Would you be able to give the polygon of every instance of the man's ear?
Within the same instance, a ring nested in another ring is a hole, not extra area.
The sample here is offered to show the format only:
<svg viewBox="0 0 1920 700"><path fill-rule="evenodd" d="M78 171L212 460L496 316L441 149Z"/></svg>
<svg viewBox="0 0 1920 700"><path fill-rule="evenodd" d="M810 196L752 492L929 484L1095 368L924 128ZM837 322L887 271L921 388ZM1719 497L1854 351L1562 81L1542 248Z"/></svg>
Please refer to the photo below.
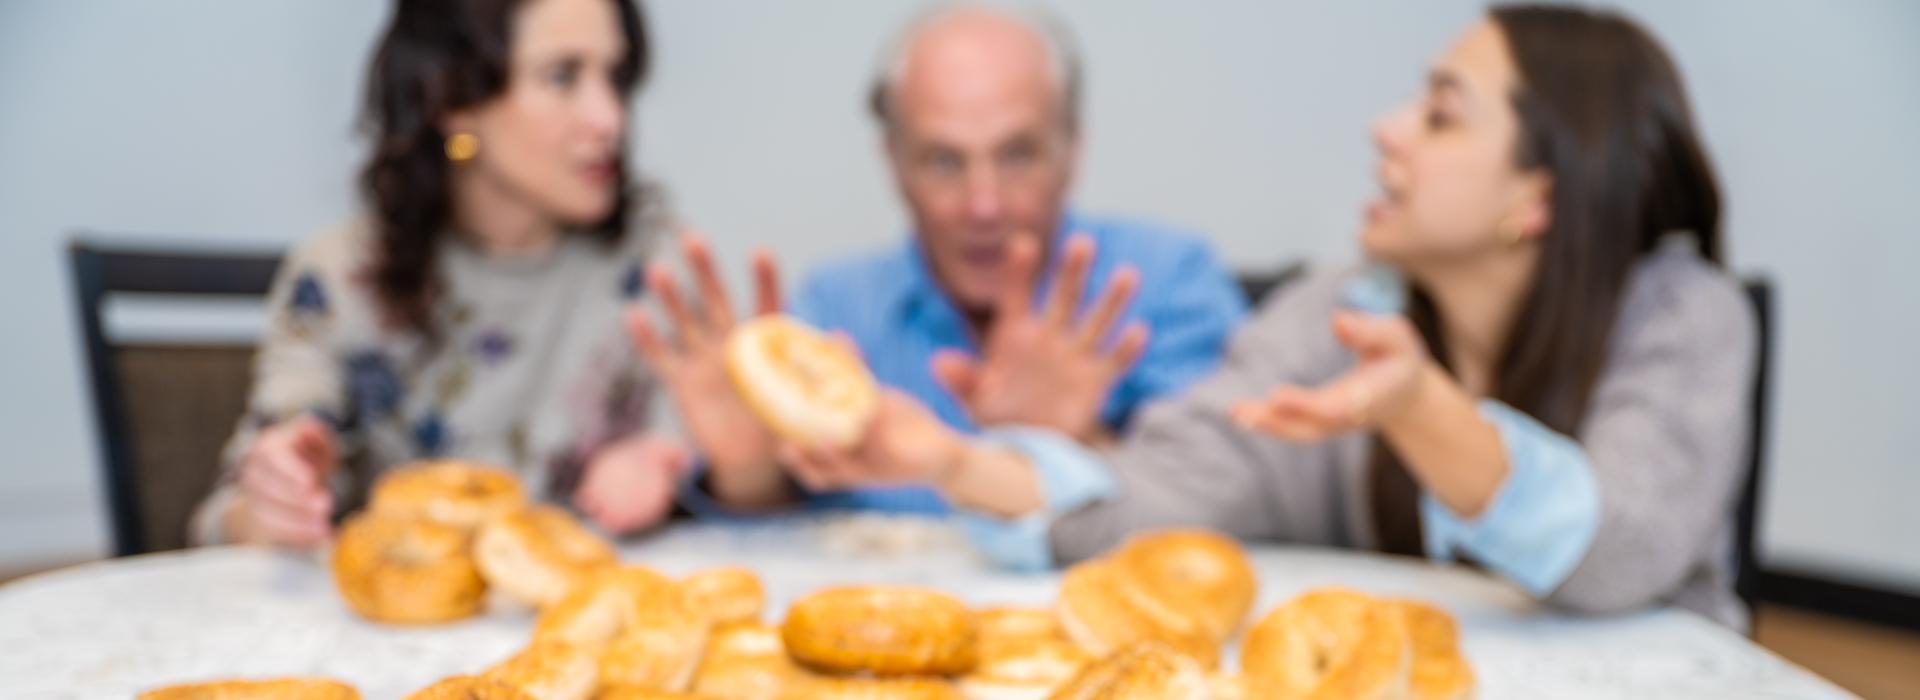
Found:
<svg viewBox="0 0 1920 700"><path fill-rule="evenodd" d="M890 124L882 123L879 127L876 142L884 159L896 173L903 174L911 163L908 139L902 130Z"/></svg>

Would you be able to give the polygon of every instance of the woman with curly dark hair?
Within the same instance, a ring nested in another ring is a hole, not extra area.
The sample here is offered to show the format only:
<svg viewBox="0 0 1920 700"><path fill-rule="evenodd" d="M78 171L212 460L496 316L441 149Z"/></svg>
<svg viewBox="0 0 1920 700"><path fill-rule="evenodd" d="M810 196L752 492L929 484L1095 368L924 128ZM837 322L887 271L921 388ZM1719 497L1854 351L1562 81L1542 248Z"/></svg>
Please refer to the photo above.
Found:
<svg viewBox="0 0 1920 700"><path fill-rule="evenodd" d="M611 532L631 530L663 518L686 452L666 436L643 432L654 381L633 360L619 324L620 312L641 288L639 270L666 222L627 170L627 111L647 72L648 46L642 14L632 0L400 0L370 63L362 120L373 147L360 179L365 214L296 248L284 263L269 300L270 320L258 358L250 406L226 452L226 475L201 507L193 525L196 539L308 546L326 539L333 516L353 506L377 471L411 459L453 457L511 466L531 492L574 505Z"/></svg>

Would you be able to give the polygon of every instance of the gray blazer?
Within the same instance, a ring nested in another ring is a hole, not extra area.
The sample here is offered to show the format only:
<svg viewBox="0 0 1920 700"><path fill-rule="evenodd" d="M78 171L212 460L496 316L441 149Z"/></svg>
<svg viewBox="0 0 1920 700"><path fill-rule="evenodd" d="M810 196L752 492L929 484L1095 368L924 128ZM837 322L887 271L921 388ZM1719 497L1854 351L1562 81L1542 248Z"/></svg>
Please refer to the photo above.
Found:
<svg viewBox="0 0 1920 700"><path fill-rule="evenodd" d="M1598 528L1584 558L1545 601L1574 611L1608 612L1671 604L1690 609L1740 630L1748 614L1733 593L1733 507L1744 472L1757 338L1753 310L1734 281L1688 248L1668 245L1650 254L1632 270L1605 367L1576 438L1593 467L1601 501ZM1368 436L1356 433L1314 445L1293 444L1239 430L1225 416L1229 404L1286 383L1318 385L1347 370L1352 358L1332 337L1329 320L1353 271L1313 274L1268 299L1234 337L1220 368L1180 397L1150 403L1136 416L1127 438L1103 455L1121 487L1115 496L1058 517L1047 535L1055 556L1066 563L1096 555L1133 532L1171 526L1205 526L1245 539L1369 549L1376 547L1367 501Z"/></svg>

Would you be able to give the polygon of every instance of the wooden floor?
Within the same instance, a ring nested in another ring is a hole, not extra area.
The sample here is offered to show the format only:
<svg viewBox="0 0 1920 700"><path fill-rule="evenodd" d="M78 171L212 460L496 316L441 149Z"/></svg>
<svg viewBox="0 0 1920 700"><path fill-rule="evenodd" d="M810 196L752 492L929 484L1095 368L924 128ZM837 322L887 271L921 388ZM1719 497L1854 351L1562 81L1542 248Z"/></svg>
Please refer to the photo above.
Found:
<svg viewBox="0 0 1920 700"><path fill-rule="evenodd" d="M1920 632L1870 624L1798 609L1763 605L1757 614L1756 638L1759 643L1786 659L1828 679L1840 686L1870 700L1920 697ZM51 566L0 571L0 583L45 569Z"/></svg>
<svg viewBox="0 0 1920 700"><path fill-rule="evenodd" d="M1920 698L1920 632L1870 624L1797 609L1762 605L1757 615L1756 640L1777 654L1828 679L1846 689L1869 699Z"/></svg>

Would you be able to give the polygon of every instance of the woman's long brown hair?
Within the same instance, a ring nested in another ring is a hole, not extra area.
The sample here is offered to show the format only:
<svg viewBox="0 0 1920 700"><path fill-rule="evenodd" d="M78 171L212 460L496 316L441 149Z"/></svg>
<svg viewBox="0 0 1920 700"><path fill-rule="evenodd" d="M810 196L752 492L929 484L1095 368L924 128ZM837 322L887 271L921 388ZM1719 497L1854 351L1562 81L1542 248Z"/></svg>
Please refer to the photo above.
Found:
<svg viewBox="0 0 1920 700"><path fill-rule="evenodd" d="M439 239L451 225L451 169L443 149L446 138L438 121L450 112L480 104L507 91L514 16L524 0L399 0L369 64L361 123L372 140L372 152L360 175L360 188L377 232L370 281L391 326L432 336L431 311L438 289L434 263ZM643 17L634 0L608 0L616 5L627 44L616 86L623 97L632 95L643 84L649 63L649 46ZM632 187L624 157L614 180L620 196L608 217L587 229L595 237L611 244L623 238L642 191Z"/></svg>
<svg viewBox="0 0 1920 700"><path fill-rule="evenodd" d="M1669 235L1691 236L1704 258L1719 264L1722 254L1719 186L1697 131L1677 69L1659 43L1636 23L1617 14L1556 6L1513 5L1493 8L1489 16L1501 31L1520 80L1510 99L1521 126L1515 153L1517 167L1542 170L1552 178L1551 222L1541 239L1539 262L1495 370L1490 396L1567 435L1576 435L1604 366L1628 276L1634 264ZM1413 480L1384 440L1374 441L1373 502L1383 550L1421 553ZM1415 285L1406 313L1443 366L1449 357L1439 332L1443 318L1429 296Z"/></svg>

